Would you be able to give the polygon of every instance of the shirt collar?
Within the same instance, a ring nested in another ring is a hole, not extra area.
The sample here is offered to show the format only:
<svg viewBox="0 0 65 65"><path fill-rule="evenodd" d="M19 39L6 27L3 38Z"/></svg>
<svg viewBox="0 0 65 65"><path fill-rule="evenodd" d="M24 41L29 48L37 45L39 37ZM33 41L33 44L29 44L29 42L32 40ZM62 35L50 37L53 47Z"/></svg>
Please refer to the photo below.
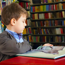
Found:
<svg viewBox="0 0 65 65"><path fill-rule="evenodd" d="M6 28L5 31L9 32L11 35L15 35L13 34L18 35L16 32L10 31L10 30ZM24 34L20 33L21 36Z"/></svg>

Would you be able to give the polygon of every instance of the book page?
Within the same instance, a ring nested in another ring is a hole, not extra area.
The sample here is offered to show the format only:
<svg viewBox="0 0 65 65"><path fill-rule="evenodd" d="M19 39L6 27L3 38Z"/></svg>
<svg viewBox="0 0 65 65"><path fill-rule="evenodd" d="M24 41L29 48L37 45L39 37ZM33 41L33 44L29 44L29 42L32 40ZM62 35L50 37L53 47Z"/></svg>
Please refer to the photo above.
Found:
<svg viewBox="0 0 65 65"><path fill-rule="evenodd" d="M65 56L65 46L63 50L59 50L58 53L59 54L54 54L46 53L39 51L34 52L30 52L22 54L17 54L17 56L24 56L33 57L42 58L55 59Z"/></svg>

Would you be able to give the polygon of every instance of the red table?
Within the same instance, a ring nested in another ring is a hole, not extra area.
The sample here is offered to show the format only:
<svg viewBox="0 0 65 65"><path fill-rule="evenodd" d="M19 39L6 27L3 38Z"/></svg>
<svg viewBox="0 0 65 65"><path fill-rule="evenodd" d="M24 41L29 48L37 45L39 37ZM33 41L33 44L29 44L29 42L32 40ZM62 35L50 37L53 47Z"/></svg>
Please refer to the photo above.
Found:
<svg viewBox="0 0 65 65"><path fill-rule="evenodd" d="M39 58L27 57L21 56L17 56L19 57L15 57L4 61L0 62L0 65L65 65L65 57L60 58L56 59L51 59Z"/></svg>

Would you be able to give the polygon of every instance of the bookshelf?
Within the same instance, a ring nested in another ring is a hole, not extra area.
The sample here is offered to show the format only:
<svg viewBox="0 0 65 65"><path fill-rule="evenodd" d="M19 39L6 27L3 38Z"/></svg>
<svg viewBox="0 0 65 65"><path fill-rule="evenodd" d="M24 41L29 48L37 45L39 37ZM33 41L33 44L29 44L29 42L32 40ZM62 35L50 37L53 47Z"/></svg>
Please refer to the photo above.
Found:
<svg viewBox="0 0 65 65"><path fill-rule="evenodd" d="M37 46L42 45L46 43L50 43L54 45L59 45L63 46L64 45L65 47L65 6L64 8L65 4L65 0L41 0L41 3L31 4L31 22L32 36L31 34L32 38L32 42L31 42L35 48L35 44Z"/></svg>
<svg viewBox="0 0 65 65"><path fill-rule="evenodd" d="M23 37L29 42L33 41L32 40L31 38L32 30L31 32L31 27L30 14L30 1L28 0L17 0L19 1L19 5L21 5L21 7L25 8L28 13L28 17L26 21L27 26L25 28L23 32Z"/></svg>

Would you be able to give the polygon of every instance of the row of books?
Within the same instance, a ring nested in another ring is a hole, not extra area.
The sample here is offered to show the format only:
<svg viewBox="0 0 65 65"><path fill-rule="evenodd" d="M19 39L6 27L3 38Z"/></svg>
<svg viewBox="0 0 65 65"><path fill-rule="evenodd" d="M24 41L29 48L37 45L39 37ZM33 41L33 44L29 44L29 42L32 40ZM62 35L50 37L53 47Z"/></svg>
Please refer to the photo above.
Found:
<svg viewBox="0 0 65 65"><path fill-rule="evenodd" d="M65 42L65 36L54 36L56 37L52 36L33 36L29 35L27 36L23 36L27 41L32 42Z"/></svg>
<svg viewBox="0 0 65 65"><path fill-rule="evenodd" d="M32 36L32 42L65 42L65 36Z"/></svg>
<svg viewBox="0 0 65 65"><path fill-rule="evenodd" d="M42 12L47 11L60 10L65 9L65 3L57 3L59 4L55 4L45 5L35 6L31 6L31 12Z"/></svg>
<svg viewBox="0 0 65 65"><path fill-rule="evenodd" d="M13 2L16 2L18 0L0 0L0 16L2 11L2 10L5 5L8 5Z"/></svg>
<svg viewBox="0 0 65 65"><path fill-rule="evenodd" d="M20 4L23 8L28 9L29 9L29 3L27 2L19 2L19 6Z"/></svg>
<svg viewBox="0 0 65 65"><path fill-rule="evenodd" d="M34 19L46 19L59 18L65 18L65 11L63 11L59 12L49 13L38 13L40 14L36 13L31 15L31 18Z"/></svg>
<svg viewBox="0 0 65 65"><path fill-rule="evenodd" d="M58 2L65 1L65 0L41 0L41 3L47 3Z"/></svg>
<svg viewBox="0 0 65 65"><path fill-rule="evenodd" d="M31 28L29 26L28 28L26 28L23 30L23 34L32 34Z"/></svg>
<svg viewBox="0 0 65 65"><path fill-rule="evenodd" d="M42 27L55 26L65 26L65 20L47 20L43 21L35 21L31 22L31 27L36 27L41 26Z"/></svg>
<svg viewBox="0 0 65 65"><path fill-rule="evenodd" d="M42 35L47 34L65 34L65 29L61 28L50 28L46 29L40 28L36 28L38 29L34 29L32 30L34 35L37 34L44 34Z"/></svg>
<svg viewBox="0 0 65 65"><path fill-rule="evenodd" d="M31 35L27 35L29 36L23 36L24 38L25 39L30 42L32 42L32 38Z"/></svg>

